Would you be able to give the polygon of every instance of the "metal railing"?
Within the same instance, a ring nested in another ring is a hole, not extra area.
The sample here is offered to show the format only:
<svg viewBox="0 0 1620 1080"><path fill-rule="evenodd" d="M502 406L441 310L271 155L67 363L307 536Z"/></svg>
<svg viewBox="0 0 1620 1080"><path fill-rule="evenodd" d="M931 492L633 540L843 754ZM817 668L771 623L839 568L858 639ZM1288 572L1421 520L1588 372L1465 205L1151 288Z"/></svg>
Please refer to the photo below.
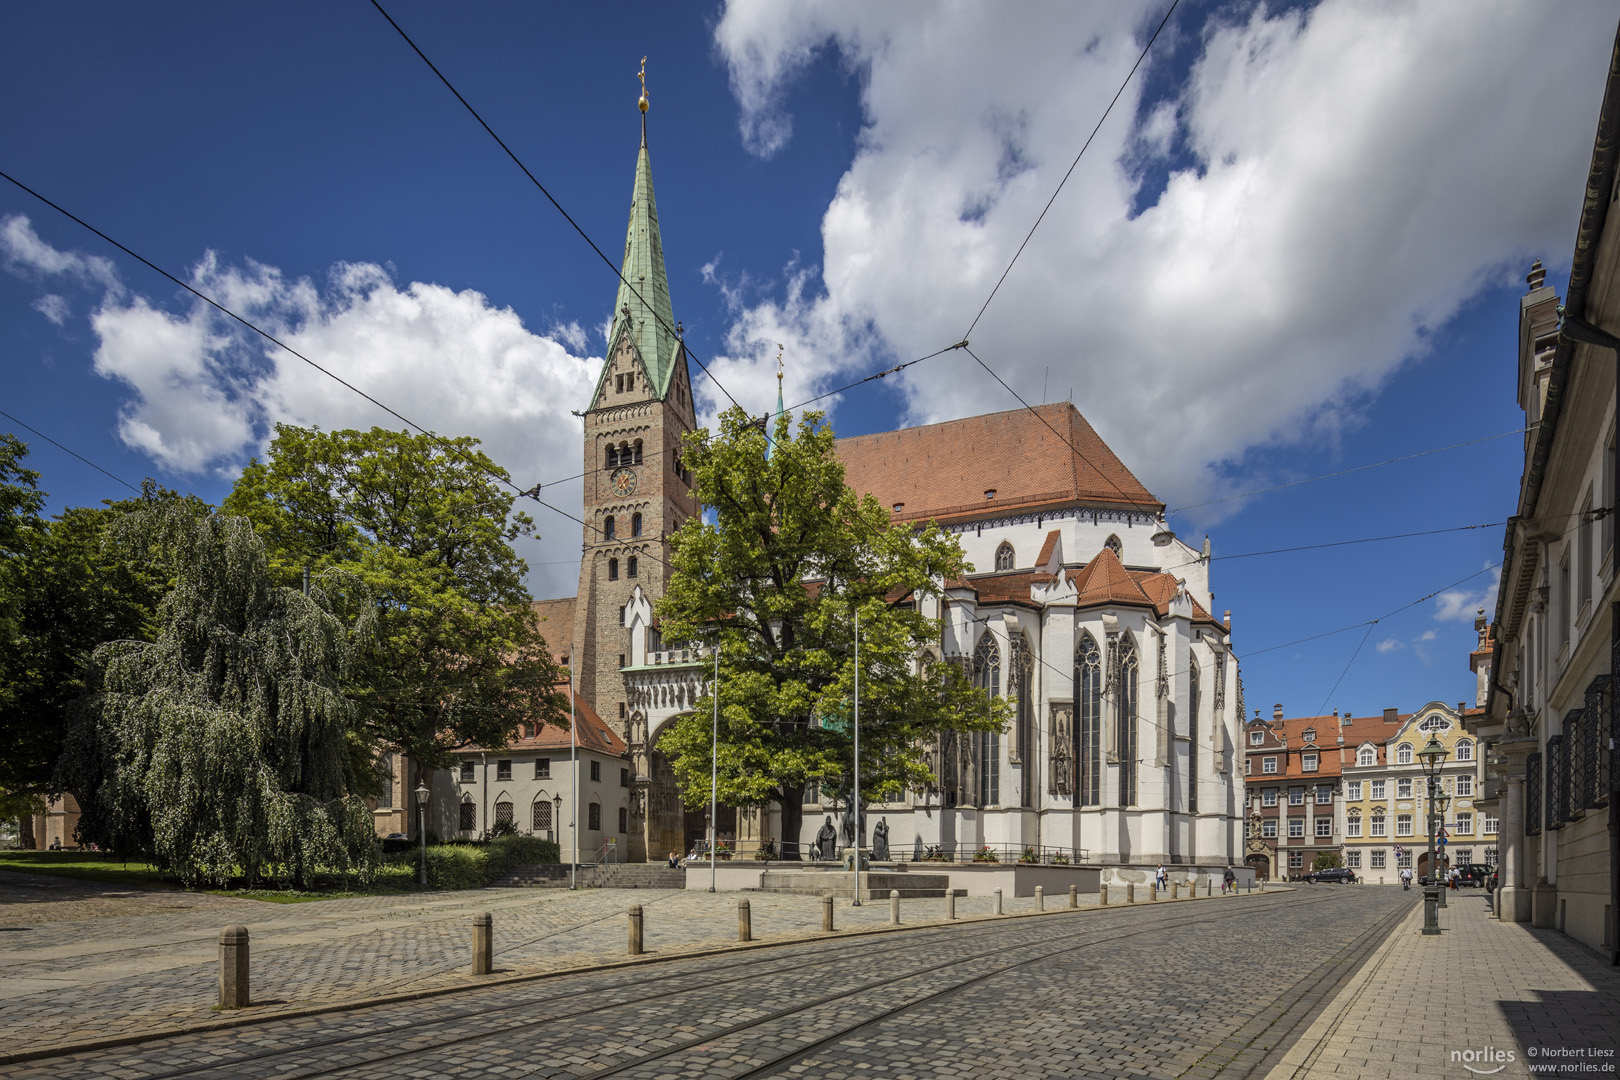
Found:
<svg viewBox="0 0 1620 1080"><path fill-rule="evenodd" d="M1090 864L1090 850L1048 845L1000 844L948 844L936 845L916 844L892 847L888 859L876 859L869 841L864 847L867 856L879 862L910 863L945 863L1061 866ZM736 842L721 840L715 854L721 860L811 862L841 862L844 845L841 837L830 860L815 845L788 841L768 844L756 851L738 853ZM688 858L692 863L707 862L709 858L707 841L698 840Z"/></svg>

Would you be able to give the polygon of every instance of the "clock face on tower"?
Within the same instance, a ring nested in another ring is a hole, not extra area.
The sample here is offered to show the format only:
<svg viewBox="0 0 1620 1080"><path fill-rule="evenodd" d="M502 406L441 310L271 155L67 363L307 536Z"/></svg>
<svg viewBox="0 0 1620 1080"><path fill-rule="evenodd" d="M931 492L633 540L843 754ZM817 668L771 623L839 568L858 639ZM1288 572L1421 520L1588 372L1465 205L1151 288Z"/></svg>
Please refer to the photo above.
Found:
<svg viewBox="0 0 1620 1080"><path fill-rule="evenodd" d="M616 495L622 497L632 494L635 488L636 478L634 470L628 467L620 467L611 474L609 482L612 492Z"/></svg>

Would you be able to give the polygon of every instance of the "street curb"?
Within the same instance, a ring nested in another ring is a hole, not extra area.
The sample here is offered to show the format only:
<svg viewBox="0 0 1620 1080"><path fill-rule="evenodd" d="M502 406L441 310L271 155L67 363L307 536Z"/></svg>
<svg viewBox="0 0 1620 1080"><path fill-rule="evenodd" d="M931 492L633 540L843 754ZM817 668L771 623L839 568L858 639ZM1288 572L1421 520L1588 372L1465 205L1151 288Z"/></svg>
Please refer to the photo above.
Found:
<svg viewBox="0 0 1620 1080"><path fill-rule="evenodd" d="M646 966L675 961L806 944L840 938L854 938L944 927L954 925L1135 909L1149 910L1195 902L1234 898L1234 894L1217 894L1172 900L1111 903L1071 909L1066 906L1040 911L964 917L958 919L872 927L827 933L815 930L800 937L787 937L650 954L639 957L552 970L509 975L469 984L440 987L316 1005L270 1013L155 1028L140 1032L0 1054L0 1066L117 1048L163 1039L210 1033L259 1024L333 1014L583 974ZM1290 886L1277 886L1254 893L1236 893L1235 898L1263 896L1299 890ZM1056 894L1051 899L1066 899L1066 895Z"/></svg>

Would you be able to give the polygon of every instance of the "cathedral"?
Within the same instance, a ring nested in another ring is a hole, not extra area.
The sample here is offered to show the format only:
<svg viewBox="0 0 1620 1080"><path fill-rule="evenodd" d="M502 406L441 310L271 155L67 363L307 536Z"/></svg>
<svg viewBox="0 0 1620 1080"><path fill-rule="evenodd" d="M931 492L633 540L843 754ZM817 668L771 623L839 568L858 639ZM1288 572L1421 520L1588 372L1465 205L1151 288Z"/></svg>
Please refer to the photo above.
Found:
<svg viewBox="0 0 1620 1080"><path fill-rule="evenodd" d="M1113 865L1222 865L1241 861L1241 777L1235 773L1243 693L1227 616L1215 618L1208 554L1175 538L1164 524L1164 509L1069 402L843 439L837 445L851 487L874 495L898 523L935 521L959 538L973 570L924 602L924 613L942 621L935 656L967 663L985 690L1014 699L1016 720L1004 734L951 737L928 749L938 783L866 811L896 858L966 858L986 849L1016 858L1025 848ZM584 545L577 596L538 602L553 649L573 661L576 697L608 728L629 759L620 817L623 849L632 861L688 850L707 832L707 807L685 810L658 744L660 732L704 693L704 660L691 650L663 648L653 610L665 587L668 537L700 509L679 455L681 436L697 426L687 357L669 294L651 171L643 97L642 129L619 286L605 361L584 414ZM766 842L807 851L838 806L811 788L801 836L782 837L777 811L720 809L716 832L743 853Z"/></svg>

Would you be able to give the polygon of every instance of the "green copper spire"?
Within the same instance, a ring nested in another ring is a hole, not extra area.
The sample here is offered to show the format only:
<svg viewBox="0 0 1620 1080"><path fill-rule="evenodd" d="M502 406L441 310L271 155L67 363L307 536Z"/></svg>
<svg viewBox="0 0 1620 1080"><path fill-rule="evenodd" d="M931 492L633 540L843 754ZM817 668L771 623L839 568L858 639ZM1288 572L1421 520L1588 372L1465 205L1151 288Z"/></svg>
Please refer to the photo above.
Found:
<svg viewBox="0 0 1620 1080"><path fill-rule="evenodd" d="M608 355L614 356L626 335L636 350L650 385L660 401L667 396L681 353L681 343L675 331L646 138L645 115L648 105L643 70L643 90L639 104L642 112L642 143L639 151L621 271L622 278L615 303Z"/></svg>

